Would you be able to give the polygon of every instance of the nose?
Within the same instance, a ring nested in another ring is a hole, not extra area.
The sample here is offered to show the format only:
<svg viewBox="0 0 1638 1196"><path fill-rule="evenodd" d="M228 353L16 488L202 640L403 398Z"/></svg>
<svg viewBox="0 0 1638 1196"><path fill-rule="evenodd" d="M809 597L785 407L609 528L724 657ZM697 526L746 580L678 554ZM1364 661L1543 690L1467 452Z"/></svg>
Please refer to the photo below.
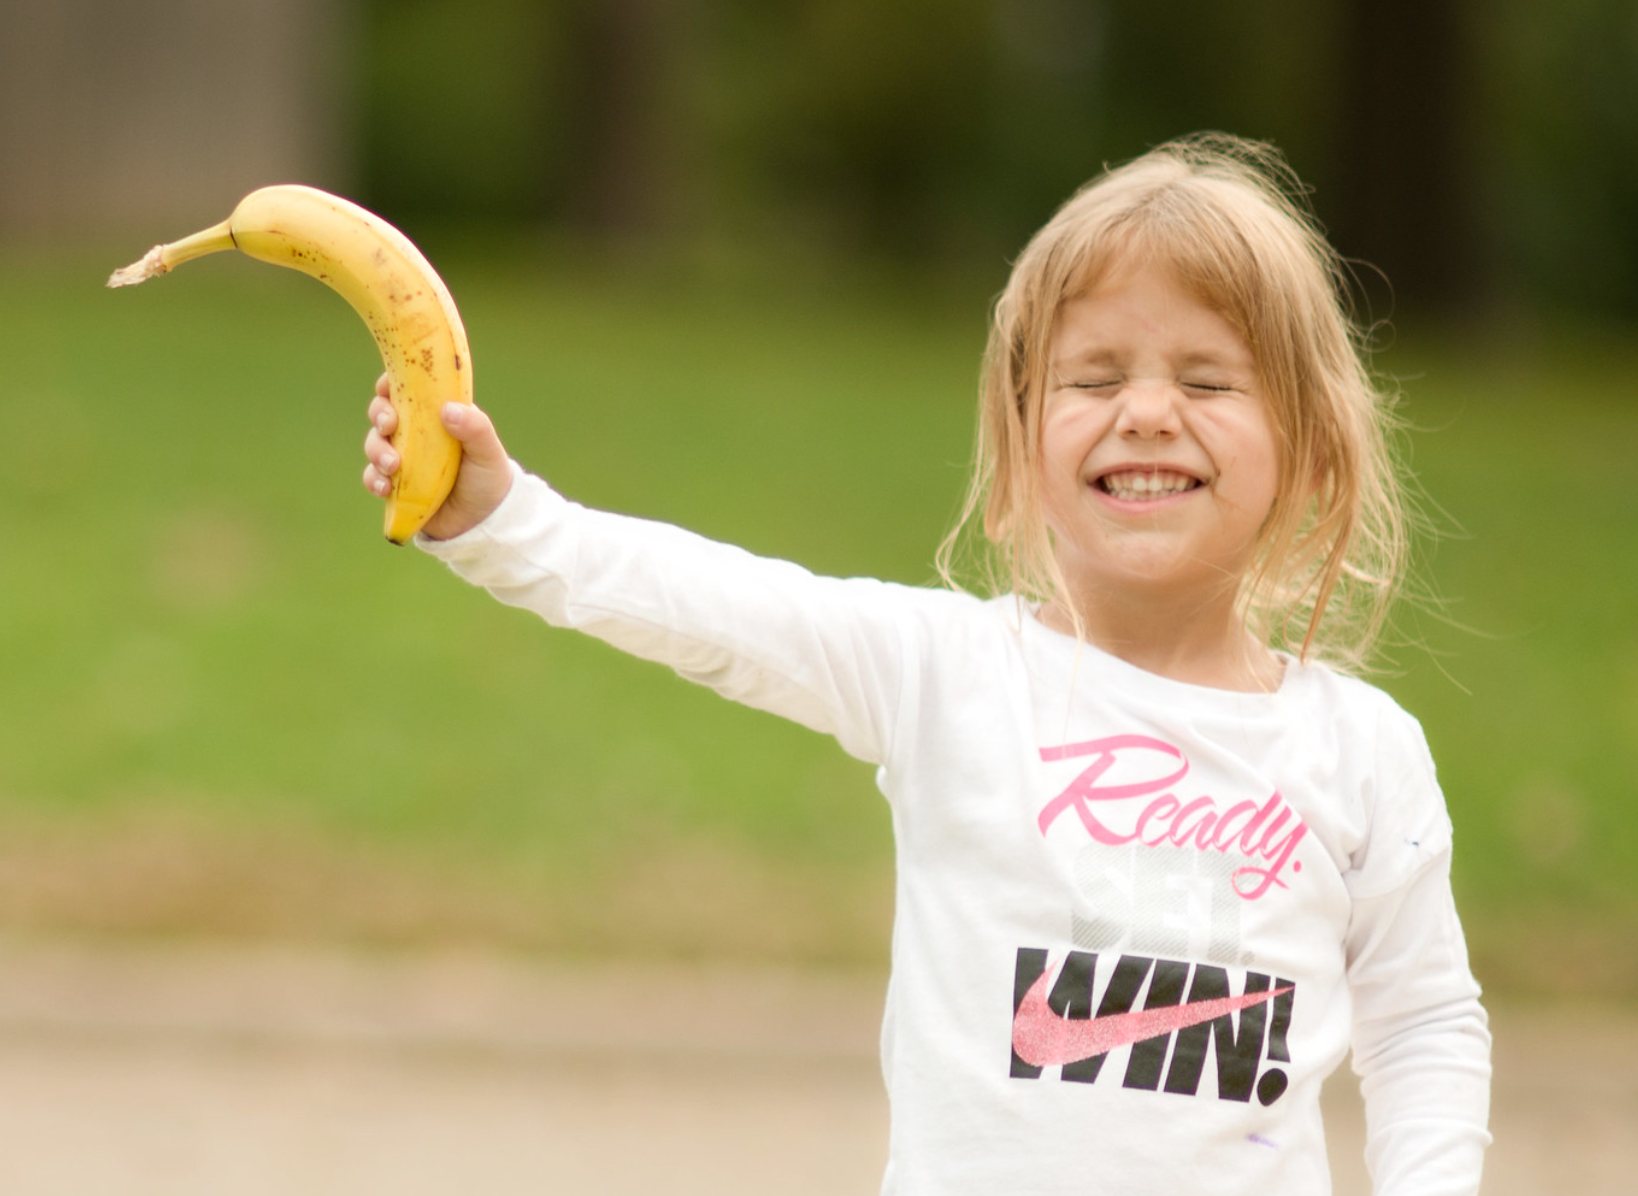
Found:
<svg viewBox="0 0 1638 1196"><path fill-rule="evenodd" d="M1174 385L1158 380L1134 380L1123 391L1115 430L1122 436L1143 439L1175 437L1181 430L1181 420L1178 406L1181 396Z"/></svg>

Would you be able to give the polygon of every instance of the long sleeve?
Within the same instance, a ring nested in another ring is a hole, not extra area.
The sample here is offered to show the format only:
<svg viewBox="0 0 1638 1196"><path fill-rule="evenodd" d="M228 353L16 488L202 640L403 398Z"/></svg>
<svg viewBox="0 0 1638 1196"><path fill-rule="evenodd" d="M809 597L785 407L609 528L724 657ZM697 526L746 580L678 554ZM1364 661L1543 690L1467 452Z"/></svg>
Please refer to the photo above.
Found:
<svg viewBox="0 0 1638 1196"><path fill-rule="evenodd" d="M1354 900L1347 945L1349 981L1354 1001L1353 1059L1366 1105L1367 1131L1366 1160L1377 1196L1469 1196L1478 1191L1488 1134L1490 1038L1477 984L1472 975L1450 885L1451 829L1419 728L1391 736L1390 754L1406 761L1403 768L1388 773L1394 784L1376 796L1373 842L1359 870L1349 877Z"/></svg>
<svg viewBox="0 0 1638 1196"><path fill-rule="evenodd" d="M449 541L416 541L467 580L486 588L503 603L531 610L553 625L580 630L639 657L666 664L683 676L736 701L777 714L837 738L848 753L877 764L884 761L904 667L904 647L894 594L903 588L868 579L842 580L818 577L794 564L760 557L666 524L592 510L566 500L540 479L514 467L514 485L501 507L479 526Z"/></svg>

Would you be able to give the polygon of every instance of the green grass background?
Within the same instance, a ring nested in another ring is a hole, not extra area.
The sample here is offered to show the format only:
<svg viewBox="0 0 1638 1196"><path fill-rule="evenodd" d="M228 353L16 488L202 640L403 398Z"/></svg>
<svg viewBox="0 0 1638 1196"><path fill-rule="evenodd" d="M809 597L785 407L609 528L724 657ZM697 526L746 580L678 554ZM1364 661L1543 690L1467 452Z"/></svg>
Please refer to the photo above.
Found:
<svg viewBox="0 0 1638 1196"><path fill-rule="evenodd" d="M669 675L504 608L379 535L379 506L358 487L365 406L378 366L368 337L339 299L302 277L221 256L130 292L101 289L108 262L9 261L0 266L0 343L4 348L0 645L0 924L41 930L331 934L390 941L454 935L556 950L756 955L879 964L886 954L892 846L870 771L822 738L723 702ZM1535 325L1502 338L1399 338L1377 362L1404 382L1416 472L1444 529L1423 565L1444 606L1401 618L1408 639L1382 683L1424 720L1458 828L1457 886L1482 978L1499 988L1638 992L1638 963L1626 949L1638 920L1638 501L1627 465L1638 442L1638 349L1620 332ZM820 570L923 582L964 483L987 283L914 288L806 271L711 283L465 252L443 268L467 318L479 394L517 457L581 501L674 521Z"/></svg>

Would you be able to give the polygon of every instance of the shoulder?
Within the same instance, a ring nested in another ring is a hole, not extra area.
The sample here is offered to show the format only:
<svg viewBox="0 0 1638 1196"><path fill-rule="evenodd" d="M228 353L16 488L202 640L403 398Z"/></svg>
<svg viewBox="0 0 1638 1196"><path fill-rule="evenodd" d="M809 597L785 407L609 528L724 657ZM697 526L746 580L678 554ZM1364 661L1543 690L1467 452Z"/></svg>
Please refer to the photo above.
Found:
<svg viewBox="0 0 1638 1196"><path fill-rule="evenodd" d="M1453 831L1427 741L1419 721L1382 688L1320 665L1303 665L1300 678L1304 712L1338 760L1339 799L1359 809L1364 836L1353 848L1346 883L1355 898L1376 895L1400 886L1450 849Z"/></svg>
<svg viewBox="0 0 1638 1196"><path fill-rule="evenodd" d="M894 603L908 616L930 627L944 629L965 627L984 632L1017 634L1026 608L1010 594L988 598L948 587L931 585L920 586L903 583L861 578L851 582L876 587L884 600Z"/></svg>
<svg viewBox="0 0 1638 1196"><path fill-rule="evenodd" d="M972 684L996 683L1003 673L1010 672L1022 654L1022 626L1029 609L1013 596L985 597L950 588L879 583L883 599L893 605L914 670L944 686L959 688Z"/></svg>
<svg viewBox="0 0 1638 1196"><path fill-rule="evenodd" d="M1420 721L1385 690L1365 680L1339 672L1323 663L1300 663L1293 661L1287 667L1296 671L1287 688L1294 700L1293 705L1313 720L1322 720L1346 734L1355 743L1368 746L1380 766L1425 761L1432 767L1425 736Z"/></svg>

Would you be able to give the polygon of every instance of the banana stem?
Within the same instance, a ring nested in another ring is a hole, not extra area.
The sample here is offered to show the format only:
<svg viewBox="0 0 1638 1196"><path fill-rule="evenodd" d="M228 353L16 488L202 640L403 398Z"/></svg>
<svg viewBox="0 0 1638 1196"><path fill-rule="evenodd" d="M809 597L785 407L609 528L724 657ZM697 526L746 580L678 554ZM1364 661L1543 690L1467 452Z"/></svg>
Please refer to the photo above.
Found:
<svg viewBox="0 0 1638 1196"><path fill-rule="evenodd" d="M115 271L108 280L107 285L113 287L135 285L168 272L176 266L198 257L236 247L229 218L216 225L171 243L156 246L136 262Z"/></svg>

